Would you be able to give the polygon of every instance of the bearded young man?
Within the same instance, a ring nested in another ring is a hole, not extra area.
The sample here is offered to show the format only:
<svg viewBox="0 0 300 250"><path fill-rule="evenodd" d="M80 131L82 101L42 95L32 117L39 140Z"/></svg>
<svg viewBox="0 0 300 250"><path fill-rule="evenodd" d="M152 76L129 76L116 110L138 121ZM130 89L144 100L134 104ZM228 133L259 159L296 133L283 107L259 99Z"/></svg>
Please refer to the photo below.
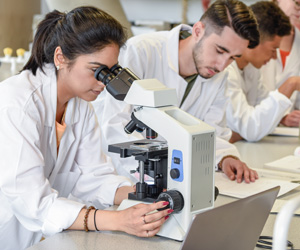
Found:
<svg viewBox="0 0 300 250"><path fill-rule="evenodd" d="M183 24L176 27L170 31L164 31L136 36L128 40L125 47L120 53L119 62L122 67L129 67L140 79L156 78L168 87L177 89L178 107L201 120L216 128L217 139L216 146L216 167L223 171L231 179L241 183L243 177L246 182L255 181L258 177L256 172L248 168L246 164L238 159L239 154L236 148L227 141L231 136L231 130L226 127L226 121L225 112L227 100L225 95L226 79L226 74L222 72L235 58L240 57L245 49L255 47L259 42L259 34L256 20L251 10L243 2L232 0L218 0L211 5L198 22L191 27ZM103 148L107 148L109 144L142 139L142 135L135 133L127 136L123 128L131 118L132 106L114 99L109 94L102 95L93 103L102 129L102 134L106 142ZM136 161L132 158L120 159L119 155L106 152L112 159L119 174L131 177L130 170L136 170Z"/></svg>

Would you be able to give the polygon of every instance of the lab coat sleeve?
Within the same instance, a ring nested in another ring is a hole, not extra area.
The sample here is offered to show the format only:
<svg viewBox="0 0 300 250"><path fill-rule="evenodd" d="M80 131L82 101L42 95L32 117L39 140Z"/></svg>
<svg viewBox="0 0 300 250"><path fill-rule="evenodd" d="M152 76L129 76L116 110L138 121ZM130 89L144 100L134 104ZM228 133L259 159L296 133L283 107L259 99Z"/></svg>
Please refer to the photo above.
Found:
<svg viewBox="0 0 300 250"><path fill-rule="evenodd" d="M240 155L235 145L230 143L227 141L219 137L216 137L216 163L215 170L218 170L218 164L222 159L225 156L232 155L238 157L240 160Z"/></svg>
<svg viewBox="0 0 300 250"><path fill-rule="evenodd" d="M264 99L258 94L257 97L257 105L253 106L248 103L247 98L241 87L237 73L231 67L228 77L228 91L227 93L230 99L226 114L228 126L234 131L240 134L245 139L248 141L257 141L272 132L278 124L288 108L291 106L290 100L276 90L269 93ZM265 90L261 81L258 85L259 90L258 93L263 93Z"/></svg>
<svg viewBox="0 0 300 250"><path fill-rule="evenodd" d="M218 90L214 90L218 92L216 97L205 116L203 121L209 124L215 128L216 128L216 134L220 137L225 140L229 140L231 137L232 133L231 129L227 127L226 116L226 109L228 102L228 98L226 94L227 74L221 73L224 77L218 77L222 82L223 83L218 86L220 86Z"/></svg>
<svg viewBox="0 0 300 250"><path fill-rule="evenodd" d="M43 125L40 123L42 118L38 115L39 111L37 109L33 109L26 113L21 107L5 107L0 110L0 150L1 154L0 161L0 183L1 191L10 205L14 215L24 227L33 232L41 232L46 235L50 235L63 230L71 226L77 217L84 204L62 198L58 198L58 193L52 189L47 178L45 178L44 171L44 161L43 156L40 150L41 144L39 139L40 135L43 131Z"/></svg>
<svg viewBox="0 0 300 250"><path fill-rule="evenodd" d="M87 120L84 124L83 133L80 142L75 160L75 163L80 170L81 174L72 193L73 196L88 202L100 208L106 207L114 204L115 193L118 188L124 186L130 186L131 182L125 177L116 175L114 167L107 159L106 155L101 151L101 135L99 126L92 106L90 105L89 111L87 114Z"/></svg>

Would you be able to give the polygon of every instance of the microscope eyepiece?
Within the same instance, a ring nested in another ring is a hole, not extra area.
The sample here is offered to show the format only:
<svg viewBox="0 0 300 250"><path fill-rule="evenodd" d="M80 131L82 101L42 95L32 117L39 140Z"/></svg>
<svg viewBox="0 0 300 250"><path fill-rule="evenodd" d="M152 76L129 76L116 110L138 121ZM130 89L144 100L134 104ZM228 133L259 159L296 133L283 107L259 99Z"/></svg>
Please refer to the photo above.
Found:
<svg viewBox="0 0 300 250"><path fill-rule="evenodd" d="M127 68L123 68L118 64L116 64L109 69L106 65L102 65L98 68L96 70L94 74L94 76L97 80L102 82L106 87L107 90L115 99L123 101L125 98L128 92L131 85L134 81L139 79L135 74L128 69Z"/></svg>
<svg viewBox="0 0 300 250"><path fill-rule="evenodd" d="M118 64L116 64L111 67L110 71L114 73L114 75L118 75L119 71L120 73L123 68Z"/></svg>
<svg viewBox="0 0 300 250"><path fill-rule="evenodd" d="M105 85L107 85L115 76L106 65L103 65L96 69L96 70L94 75L97 80L102 82Z"/></svg>

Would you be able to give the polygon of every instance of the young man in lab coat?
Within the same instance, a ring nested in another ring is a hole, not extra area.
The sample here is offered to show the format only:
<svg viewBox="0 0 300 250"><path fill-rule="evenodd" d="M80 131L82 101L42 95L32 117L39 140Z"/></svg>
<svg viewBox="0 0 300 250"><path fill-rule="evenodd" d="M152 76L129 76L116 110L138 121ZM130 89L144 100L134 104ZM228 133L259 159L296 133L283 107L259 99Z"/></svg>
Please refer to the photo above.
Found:
<svg viewBox="0 0 300 250"><path fill-rule="evenodd" d="M293 76L300 76L300 59L299 61L300 50L300 0L273 0L282 10L289 18L292 25L293 26L291 34L282 38L279 49L277 51L277 60L272 60L261 68L264 83L269 91L274 90L278 88L289 78ZM291 108L291 112L289 112L282 118L281 123L282 124L289 127L298 127L300 120L300 93L295 91L291 98L290 98L293 104Z"/></svg>
<svg viewBox="0 0 300 250"><path fill-rule="evenodd" d="M272 2L258 2L250 6L252 9L258 21L261 40L259 45L253 49L246 49L240 58L238 58L227 68L228 76L228 89L229 103L227 107L227 121L228 125L233 131L231 142L237 141L243 138L249 141L257 141L268 134L273 131L292 104L289 98L295 90L300 90L300 78L292 78L281 85L279 89L269 92L262 82L260 68L271 59L276 59L276 49L279 47L282 37L290 34L291 29L291 25L288 18L276 4Z"/></svg>
<svg viewBox="0 0 300 250"><path fill-rule="evenodd" d="M132 38L127 41L126 48L120 52L119 62L121 66L130 68L140 79L156 78L168 87L177 89L178 107L216 128L217 135L228 140L231 136L231 131L226 128L225 113L226 102L225 91L226 75L220 72L236 58L240 56L247 47L255 47L259 41L259 34L256 21L252 13L246 5L239 1L231 0L219 0L213 3L199 21L192 27L182 24L169 31L165 31L141 35ZM93 103L102 129L102 133L106 141L105 149L110 144L132 140L143 139L142 135L135 133L129 137L124 131L124 127L131 118L132 107L123 102L114 100L108 93L100 97ZM216 163L231 180L241 182L243 178L247 182L254 181L258 177L256 172L249 169L246 165L238 159L239 154L236 148L227 141L217 138L216 151ZM117 169L118 173L130 177L129 170L135 170L137 164L134 159L120 159L118 154L109 153Z"/></svg>

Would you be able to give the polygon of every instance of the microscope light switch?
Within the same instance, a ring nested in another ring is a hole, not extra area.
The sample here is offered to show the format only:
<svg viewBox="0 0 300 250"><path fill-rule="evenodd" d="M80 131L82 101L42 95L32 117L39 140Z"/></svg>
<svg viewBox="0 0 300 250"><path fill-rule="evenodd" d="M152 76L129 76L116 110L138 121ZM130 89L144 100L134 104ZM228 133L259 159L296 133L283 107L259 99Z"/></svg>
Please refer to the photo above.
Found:
<svg viewBox="0 0 300 250"><path fill-rule="evenodd" d="M174 162L176 164L180 164L180 158L174 157L173 163Z"/></svg>

